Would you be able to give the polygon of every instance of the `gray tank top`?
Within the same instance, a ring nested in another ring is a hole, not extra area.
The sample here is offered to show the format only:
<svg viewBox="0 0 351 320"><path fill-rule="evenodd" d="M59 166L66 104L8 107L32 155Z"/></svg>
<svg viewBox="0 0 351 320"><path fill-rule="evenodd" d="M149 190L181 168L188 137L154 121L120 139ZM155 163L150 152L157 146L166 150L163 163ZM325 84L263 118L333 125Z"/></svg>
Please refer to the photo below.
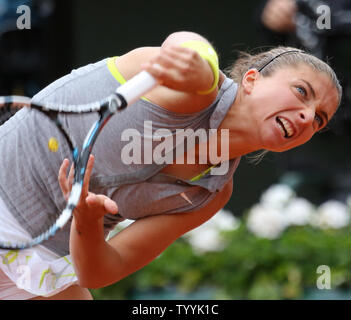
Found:
<svg viewBox="0 0 351 320"><path fill-rule="evenodd" d="M235 99L237 86L232 80L226 78L213 104L200 112L188 114L180 114L167 110L144 99L139 100L121 112L111 118L99 136L93 150L96 159L90 187L93 192L106 194L118 203L119 215L105 215L105 227L106 233L119 222L125 219L137 219L147 216L161 214L168 214L198 210L208 204L232 177L241 158L230 160L228 172L222 175L207 175L197 181L184 180L160 172L168 163L158 164L153 156L150 163L137 163L125 164L121 156L122 151L130 141L123 138L123 133L134 128L138 134L142 153L145 145L149 145L153 151L162 142L152 139L157 129L169 129L173 140L177 129L217 129ZM40 233L40 226L54 221L54 213L64 210L65 204L57 179L58 170L64 158L71 157L68 146L55 126L43 115L33 110L23 109L18 112L0 128L0 195L18 222L34 237ZM49 101L54 103L71 104L83 104L102 99L116 90L120 83L109 67L110 59L105 59L99 62L75 70L50 85L33 97L33 101L40 102ZM77 145L81 145L93 122L97 119L98 115L94 114L62 115L61 120ZM68 223L65 227L42 245L60 255L69 254L69 235L70 227ZM55 153L48 151L48 140L55 136L59 142L59 150ZM186 200L181 194L186 193ZM144 125L152 123L152 127ZM169 153L175 153L174 148Z"/></svg>

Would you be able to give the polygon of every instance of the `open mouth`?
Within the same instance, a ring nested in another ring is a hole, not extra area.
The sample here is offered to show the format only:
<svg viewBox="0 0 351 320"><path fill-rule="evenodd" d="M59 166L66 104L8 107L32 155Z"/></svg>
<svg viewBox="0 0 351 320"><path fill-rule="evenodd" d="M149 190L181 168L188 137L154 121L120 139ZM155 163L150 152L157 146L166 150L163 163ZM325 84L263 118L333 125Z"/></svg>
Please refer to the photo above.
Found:
<svg viewBox="0 0 351 320"><path fill-rule="evenodd" d="M294 135L295 131L293 126L291 122L281 117L276 117L276 122L277 122L280 129L282 133L285 138L290 138Z"/></svg>

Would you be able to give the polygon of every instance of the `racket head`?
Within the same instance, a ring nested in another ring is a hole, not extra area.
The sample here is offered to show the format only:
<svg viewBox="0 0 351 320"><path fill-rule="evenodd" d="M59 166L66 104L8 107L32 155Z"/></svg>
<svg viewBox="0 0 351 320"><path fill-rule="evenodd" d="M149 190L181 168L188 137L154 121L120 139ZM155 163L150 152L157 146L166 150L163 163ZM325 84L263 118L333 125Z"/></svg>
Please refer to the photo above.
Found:
<svg viewBox="0 0 351 320"><path fill-rule="evenodd" d="M54 214L50 214L46 223L42 226L41 230L31 237L28 234L23 236L24 240L10 241L4 239L0 239L0 249L7 250L19 250L31 248L41 243L55 235L57 231L63 227L69 219L73 211L65 210L66 211ZM24 108L35 109L41 111L41 113L46 115L60 130L72 151L72 142L65 131L57 120L58 118L59 112L47 109L45 105L36 104L32 103L32 99L24 96L2 96L0 99L0 125L4 124L7 121L20 110Z"/></svg>
<svg viewBox="0 0 351 320"><path fill-rule="evenodd" d="M75 164L75 171L80 173L75 176L71 194L67 202L66 208L56 217L52 225L29 241L25 242L16 242L0 241L0 249L15 250L27 249L35 246L50 238L70 220L74 210L78 203L81 195L84 178L88 160L94 144L98 136L102 129L114 113L123 109L151 89L156 86L157 82L145 70L131 79L125 84L119 88L120 92L118 90L109 97L101 101L97 101L86 105L64 106L50 103L45 105L33 103L30 98L21 96L14 96L0 97L0 113L4 122L0 121L0 125L12 117L16 112L24 107L28 107L36 109L48 115L51 120L56 124L65 137L69 141L69 136L60 123L56 115L60 113L72 113L99 112L100 117L88 134L86 138L80 154L77 153L77 148L73 148L73 144L70 145L72 151Z"/></svg>
<svg viewBox="0 0 351 320"><path fill-rule="evenodd" d="M40 233L29 240L19 242L11 241L3 241L6 239L0 239L0 249L11 250L22 250L31 248L42 243L55 235L57 231L63 228L70 219L76 206L77 206L82 192L82 188L84 180L89 157L93 148L93 146L99 134L106 123L110 119L113 114L107 107L100 111L100 118L93 124L86 137L81 151L74 161L74 179L71 193L67 201L67 204L64 210L51 215L50 222L42 226ZM27 106L27 101L21 99L21 107ZM75 158L74 154L77 150L77 148L73 149L73 158ZM58 123L54 123L58 126Z"/></svg>

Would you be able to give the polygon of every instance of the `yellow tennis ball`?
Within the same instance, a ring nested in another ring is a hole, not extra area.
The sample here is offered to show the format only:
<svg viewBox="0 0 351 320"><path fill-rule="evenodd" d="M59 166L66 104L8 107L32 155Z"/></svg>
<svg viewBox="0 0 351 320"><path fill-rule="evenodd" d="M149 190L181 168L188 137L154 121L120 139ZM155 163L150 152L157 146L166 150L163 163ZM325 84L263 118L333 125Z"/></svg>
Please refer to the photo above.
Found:
<svg viewBox="0 0 351 320"><path fill-rule="evenodd" d="M58 143L57 139L52 137L52 138L49 139L48 146L49 150L53 152L57 152L58 150L59 143Z"/></svg>

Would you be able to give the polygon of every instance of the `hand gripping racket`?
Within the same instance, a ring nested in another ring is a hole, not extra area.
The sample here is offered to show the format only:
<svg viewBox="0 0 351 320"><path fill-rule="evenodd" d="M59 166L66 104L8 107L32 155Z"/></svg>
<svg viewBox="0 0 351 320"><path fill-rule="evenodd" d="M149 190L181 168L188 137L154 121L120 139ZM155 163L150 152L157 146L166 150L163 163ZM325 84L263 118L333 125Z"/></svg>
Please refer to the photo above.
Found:
<svg viewBox="0 0 351 320"><path fill-rule="evenodd" d="M146 71L142 71L117 89L117 91L104 100L84 105L59 105L50 103L40 104L33 103L30 98L17 96L0 97L0 120L4 122L8 119L18 110L23 107L26 107L40 111L50 118L56 125L67 141L72 153L74 166L75 170L73 183L71 192L67 202L66 208L59 214L54 223L39 235L27 242L15 242L0 240L0 249L17 250L29 248L37 245L50 238L67 223L79 201L82 189L87 163L94 144L99 134L105 125L114 114L132 103L157 85L157 81ZM58 117L60 113L88 113L91 112L99 112L99 118L92 126L83 143L81 151L74 145L70 136L60 122Z"/></svg>

